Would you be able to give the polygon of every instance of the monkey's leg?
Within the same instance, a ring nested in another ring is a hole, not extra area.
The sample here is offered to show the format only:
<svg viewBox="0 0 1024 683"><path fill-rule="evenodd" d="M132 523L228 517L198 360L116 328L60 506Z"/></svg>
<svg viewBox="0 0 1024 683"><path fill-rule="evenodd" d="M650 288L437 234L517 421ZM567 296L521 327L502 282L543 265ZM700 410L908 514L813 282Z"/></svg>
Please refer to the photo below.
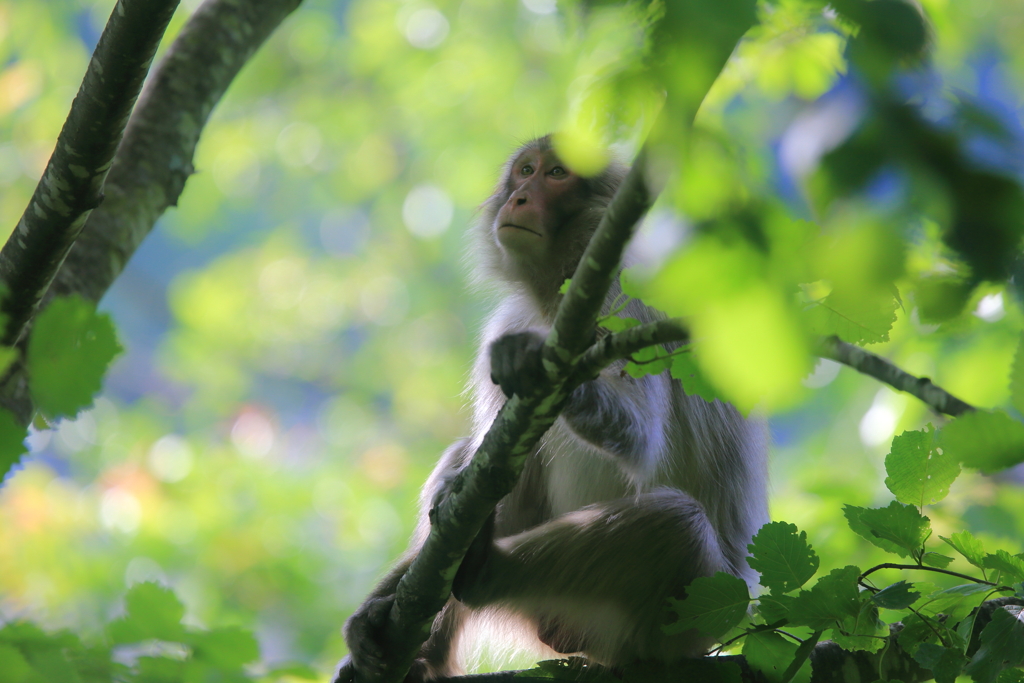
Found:
<svg viewBox="0 0 1024 683"><path fill-rule="evenodd" d="M664 600L670 596L680 597L695 578L711 575L727 567L714 530L700 504L682 491L663 489L646 494L592 505L564 515L525 532L498 540L475 577L468 579L460 595L467 606L504 605L535 620L540 639L561 652L581 651L608 664L624 664L640 659L672 660L684 656L700 656L711 642L692 633L677 637L664 636L659 626L664 622Z"/></svg>

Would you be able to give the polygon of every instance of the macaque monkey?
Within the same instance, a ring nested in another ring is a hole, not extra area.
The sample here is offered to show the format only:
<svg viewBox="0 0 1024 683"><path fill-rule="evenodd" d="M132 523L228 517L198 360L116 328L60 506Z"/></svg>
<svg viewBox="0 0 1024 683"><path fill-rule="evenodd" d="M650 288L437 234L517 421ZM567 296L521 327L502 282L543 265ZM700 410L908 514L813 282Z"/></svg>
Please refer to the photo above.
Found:
<svg viewBox="0 0 1024 683"><path fill-rule="evenodd" d="M619 666L643 660L669 661L705 654L712 641L693 632L668 636L661 631L668 596L682 598L692 580L726 570L753 586L758 578L745 561L749 539L766 520L766 438L762 422L745 420L731 405L690 396L667 373L634 379L624 373L620 362L579 387L529 459L514 490L502 500L456 576L453 594L409 674L414 681L461 673L453 652L471 614L478 610L517 615L540 650L542 644L563 655L580 653L604 665ZM352 664L373 671L388 655L376 636L386 620L398 582L429 532L429 512L453 477L466 466L507 397L530 389L531 378L538 378L540 349L555 317L562 283L571 276L626 170L615 162L594 178L577 175L558 158L548 136L526 143L509 158L494 194L484 203L475 230L474 264L481 276L503 287L503 297L486 325L472 374L473 434L448 448L422 491L420 523L406 555L346 624L345 634ZM622 314L645 321L656 319L657 313L633 299ZM609 294L608 305L619 293L616 288Z"/></svg>

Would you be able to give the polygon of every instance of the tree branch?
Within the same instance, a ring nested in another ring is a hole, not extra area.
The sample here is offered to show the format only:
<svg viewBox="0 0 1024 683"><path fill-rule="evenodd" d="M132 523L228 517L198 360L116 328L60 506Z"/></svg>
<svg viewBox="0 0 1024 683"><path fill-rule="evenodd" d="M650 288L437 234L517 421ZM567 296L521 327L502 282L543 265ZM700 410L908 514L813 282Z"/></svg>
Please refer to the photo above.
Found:
<svg viewBox="0 0 1024 683"><path fill-rule="evenodd" d="M0 343L9 346L17 343L93 209L103 201L101 188L154 55L179 0L119 0L104 29L44 172L14 232L0 252L0 278L8 290L1 306L7 322Z"/></svg>
<svg viewBox="0 0 1024 683"><path fill-rule="evenodd" d="M907 392L916 397L937 411L954 417L976 409L972 406L959 399L932 383L930 379L925 377L917 377L902 370L886 360L859 347L842 341L837 336L831 336L822 340L819 351L819 355L847 365L862 373L873 377L899 390Z"/></svg>
<svg viewBox="0 0 1024 683"><path fill-rule="evenodd" d="M575 271L566 294L560 303L555 322L545 344L543 357L549 377L556 368L563 372L585 351L590 342L590 335L611 284L618 272L625 246L631 238L640 219L650 207L652 199L645 180L646 166L646 153L642 149L606 210Z"/></svg>
<svg viewBox="0 0 1024 683"><path fill-rule="evenodd" d="M77 294L97 303L124 269L128 260L169 206L175 205L193 168L192 161L198 140L212 111L242 67L301 0L208 0L191 16L151 76L124 131L124 135L103 185L104 202L90 214L69 254L64 240L34 242L38 256L8 253L9 242L0 256L0 272L12 288L10 300L20 299L5 269L31 270L33 261L62 264L46 294L43 307L54 297ZM0 405L14 413L24 425L33 413L23 366L17 366L0 387ZM95 87L87 74L78 99ZM61 169L56 152L46 172ZM92 129L88 135L100 138L103 132ZM59 139L57 152L64 146Z"/></svg>
<svg viewBox="0 0 1024 683"><path fill-rule="evenodd" d="M639 325L624 331L605 335L583 353L576 364L576 371L579 376L586 378L594 377L601 370L615 362L629 357L635 353L656 344L674 343L687 343L689 339L689 330L682 319L674 318Z"/></svg>
<svg viewBox="0 0 1024 683"><path fill-rule="evenodd" d="M94 212L51 287L55 296L77 293L93 301L99 301L124 268L128 260L168 207L175 206L189 176L194 172L192 158L208 118L239 72L277 27L300 4L302 0L207 0L189 19L153 73L132 116L104 187L106 198L102 206Z"/></svg>

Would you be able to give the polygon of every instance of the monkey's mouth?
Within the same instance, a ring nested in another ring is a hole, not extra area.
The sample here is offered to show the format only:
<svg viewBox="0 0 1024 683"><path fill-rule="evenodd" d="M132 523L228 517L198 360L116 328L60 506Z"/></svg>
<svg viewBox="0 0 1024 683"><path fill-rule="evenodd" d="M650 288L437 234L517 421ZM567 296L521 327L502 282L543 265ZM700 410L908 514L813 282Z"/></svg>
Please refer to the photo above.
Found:
<svg viewBox="0 0 1024 683"><path fill-rule="evenodd" d="M533 234L539 237L543 237L543 235L537 231L526 227L515 224L510 223L506 223L499 226L499 230L503 228L512 228L528 232Z"/></svg>

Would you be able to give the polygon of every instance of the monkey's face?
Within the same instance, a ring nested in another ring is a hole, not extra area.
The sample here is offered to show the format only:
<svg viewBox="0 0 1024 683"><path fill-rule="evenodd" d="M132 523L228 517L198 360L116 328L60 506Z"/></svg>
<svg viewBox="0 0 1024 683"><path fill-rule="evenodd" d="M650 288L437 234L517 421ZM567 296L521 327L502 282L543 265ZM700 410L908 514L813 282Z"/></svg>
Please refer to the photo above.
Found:
<svg viewBox="0 0 1024 683"><path fill-rule="evenodd" d="M493 228L499 243L512 257L538 264L548 259L553 253L575 215L580 212L585 181L573 172L549 149L528 148L522 151L513 162L505 191L505 200L498 211Z"/></svg>

